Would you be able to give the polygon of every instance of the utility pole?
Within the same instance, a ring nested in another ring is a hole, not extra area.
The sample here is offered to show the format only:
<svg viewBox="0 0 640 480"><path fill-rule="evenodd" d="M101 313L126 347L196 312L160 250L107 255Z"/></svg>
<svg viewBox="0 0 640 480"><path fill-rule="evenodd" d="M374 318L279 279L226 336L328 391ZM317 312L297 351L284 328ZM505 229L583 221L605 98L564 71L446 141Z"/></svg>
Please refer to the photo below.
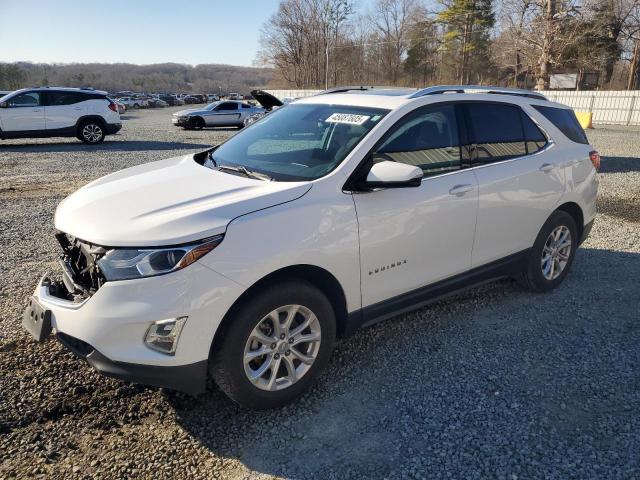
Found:
<svg viewBox="0 0 640 480"><path fill-rule="evenodd" d="M329 68L329 48L328 39L327 42L325 46L325 90L329 89L328 88Z"/></svg>
<svg viewBox="0 0 640 480"><path fill-rule="evenodd" d="M639 83L640 51L640 39L636 39L634 49L629 70L627 88L627 90L634 90L638 88L640 81Z"/></svg>

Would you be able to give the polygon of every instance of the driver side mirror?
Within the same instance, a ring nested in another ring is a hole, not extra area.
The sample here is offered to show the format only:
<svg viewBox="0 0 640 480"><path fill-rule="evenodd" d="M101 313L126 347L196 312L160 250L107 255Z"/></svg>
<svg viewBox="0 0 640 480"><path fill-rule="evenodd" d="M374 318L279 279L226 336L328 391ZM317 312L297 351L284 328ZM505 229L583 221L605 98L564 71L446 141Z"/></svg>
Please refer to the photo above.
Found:
<svg viewBox="0 0 640 480"><path fill-rule="evenodd" d="M421 181L423 176L423 172L421 168L406 164L385 160L373 164L367 175L364 185L368 188L394 188L417 187L421 185Z"/></svg>

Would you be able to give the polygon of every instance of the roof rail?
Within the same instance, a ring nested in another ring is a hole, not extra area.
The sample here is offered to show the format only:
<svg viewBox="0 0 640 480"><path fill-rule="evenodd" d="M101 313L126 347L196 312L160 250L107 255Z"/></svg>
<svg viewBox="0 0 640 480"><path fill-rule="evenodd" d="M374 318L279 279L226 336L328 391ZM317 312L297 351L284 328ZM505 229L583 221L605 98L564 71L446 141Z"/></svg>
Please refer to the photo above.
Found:
<svg viewBox="0 0 640 480"><path fill-rule="evenodd" d="M541 100L548 100L543 94L530 90L500 87L473 85L444 85L442 86L435 86L422 89L409 96L409 98L417 98L428 95L451 93L482 93L508 95L512 95L531 98Z"/></svg>
<svg viewBox="0 0 640 480"><path fill-rule="evenodd" d="M337 87L324 90L317 93L316 95L320 95L336 93L345 93L353 91L365 91L377 89L397 89L402 87L382 86L346 86L342 87Z"/></svg>

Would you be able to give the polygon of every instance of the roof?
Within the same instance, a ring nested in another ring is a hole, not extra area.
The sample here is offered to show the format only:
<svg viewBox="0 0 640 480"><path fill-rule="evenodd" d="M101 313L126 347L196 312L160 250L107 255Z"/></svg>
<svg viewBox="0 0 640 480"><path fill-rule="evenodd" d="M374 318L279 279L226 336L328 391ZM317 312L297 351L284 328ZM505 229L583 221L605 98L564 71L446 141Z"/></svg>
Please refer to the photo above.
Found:
<svg viewBox="0 0 640 480"><path fill-rule="evenodd" d="M544 102L549 105L562 106L548 101L544 95L538 92L534 91L501 87L470 85L447 85L429 87L422 89L390 87L338 87L324 91L312 96L299 99L295 103L342 105L382 108L392 110L425 97L437 98L446 95L448 100L500 100L518 104L523 103Z"/></svg>
<svg viewBox="0 0 640 480"><path fill-rule="evenodd" d="M32 91L37 90L41 90L48 91L46 90L58 91L81 92L89 94L103 95L107 95L107 91L96 90L92 88L82 88L70 87L48 86L41 86L39 87L33 87L20 89L15 91L16 92Z"/></svg>

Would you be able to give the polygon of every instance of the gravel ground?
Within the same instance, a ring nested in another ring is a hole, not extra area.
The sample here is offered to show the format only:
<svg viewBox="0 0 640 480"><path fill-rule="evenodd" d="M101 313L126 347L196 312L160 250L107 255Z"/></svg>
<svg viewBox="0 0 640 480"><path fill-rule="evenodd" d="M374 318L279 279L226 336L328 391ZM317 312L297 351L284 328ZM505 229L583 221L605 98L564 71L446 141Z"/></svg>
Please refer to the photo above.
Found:
<svg viewBox="0 0 640 480"><path fill-rule="evenodd" d="M73 140L0 141L0 478L313 478L616 478L640 478L640 155L640 129L613 127L592 129L588 136L603 155L598 217L590 238L579 251L571 273L559 289L544 295L526 293L509 280L488 285L362 331L338 344L329 367L314 389L296 403L277 411L255 412L238 409L216 389L197 399L170 392L122 383L99 376L52 340L38 346L20 328L21 309L41 274L54 265L58 249L53 238L52 216L57 203L68 193L91 180L120 168L202 149L236 130L189 132L172 128L168 109L127 114L122 132L98 147L87 147Z"/></svg>

